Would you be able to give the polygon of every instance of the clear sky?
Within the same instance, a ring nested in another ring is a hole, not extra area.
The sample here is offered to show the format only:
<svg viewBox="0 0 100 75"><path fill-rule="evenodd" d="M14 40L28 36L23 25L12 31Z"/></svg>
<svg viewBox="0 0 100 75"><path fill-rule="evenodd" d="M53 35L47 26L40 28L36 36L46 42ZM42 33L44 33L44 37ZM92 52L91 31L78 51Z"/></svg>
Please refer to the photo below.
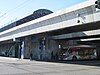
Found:
<svg viewBox="0 0 100 75"><path fill-rule="evenodd" d="M80 3L84 1L87 1L85 0L0 0L0 28L8 24L8 23L12 23L11 22L24 17L30 14L32 14L35 10L40 9L48 9L54 12L56 12L58 10L66 8L76 4Z"/></svg>

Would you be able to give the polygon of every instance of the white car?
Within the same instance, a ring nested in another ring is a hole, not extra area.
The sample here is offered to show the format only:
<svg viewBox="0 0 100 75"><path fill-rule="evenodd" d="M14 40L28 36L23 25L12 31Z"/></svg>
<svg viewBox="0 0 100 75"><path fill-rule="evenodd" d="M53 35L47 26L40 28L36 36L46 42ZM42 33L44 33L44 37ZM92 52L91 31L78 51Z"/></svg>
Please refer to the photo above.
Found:
<svg viewBox="0 0 100 75"><path fill-rule="evenodd" d="M65 60L78 60L82 58L78 55L73 55L69 54L71 55L64 55L66 56L62 59Z"/></svg>

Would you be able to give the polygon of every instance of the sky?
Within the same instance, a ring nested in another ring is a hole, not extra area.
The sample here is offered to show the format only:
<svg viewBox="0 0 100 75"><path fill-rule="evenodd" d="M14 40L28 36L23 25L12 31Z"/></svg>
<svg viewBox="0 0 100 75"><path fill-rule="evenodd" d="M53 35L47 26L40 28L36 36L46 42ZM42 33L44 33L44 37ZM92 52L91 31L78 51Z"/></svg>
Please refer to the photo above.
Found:
<svg viewBox="0 0 100 75"><path fill-rule="evenodd" d="M31 14L36 10L41 9L48 9L54 12L55 12L62 9L69 7L82 2L87 1L85 0L0 0L0 28L1 28L9 24L10 24L10 23L22 18Z"/></svg>

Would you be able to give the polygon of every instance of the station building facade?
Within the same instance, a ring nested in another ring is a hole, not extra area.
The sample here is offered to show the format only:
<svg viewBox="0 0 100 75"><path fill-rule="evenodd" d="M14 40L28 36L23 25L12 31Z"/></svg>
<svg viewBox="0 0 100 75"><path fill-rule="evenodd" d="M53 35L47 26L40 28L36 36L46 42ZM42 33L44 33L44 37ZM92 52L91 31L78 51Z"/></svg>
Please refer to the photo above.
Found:
<svg viewBox="0 0 100 75"><path fill-rule="evenodd" d="M0 43L0 55L3 56L18 58L22 58L29 59L31 56L32 54L32 59L37 60L67 60L67 58L66 58L68 55L75 59L81 58L78 54L79 53L78 50L80 50L80 54L80 55L84 56L84 53L86 57L82 57L85 59L87 59L93 57L95 58L100 55L99 46L97 47L98 49L96 52L96 48L97 44L82 44L78 42L81 42L80 36L86 36L88 35L80 31L78 32L75 32L82 29L80 28L74 29L74 27L70 28L70 27L64 30L62 29L51 31L38 33L40 30L43 31L43 28L39 29L36 34L32 34L30 35L24 36L2 41ZM60 11L57 12L58 15L58 13L62 14L60 16L56 16L56 18L50 19L50 22L49 23L46 23L45 20L42 22L35 25L34 28L34 30L37 26L36 25L40 25L38 26L43 27L44 24L48 24L47 25L50 23L51 24L58 23L62 23L61 21L59 20L63 20L63 25L64 24L63 26L67 24L83 24L87 23L92 22L95 20L93 16L94 14L92 13L96 13L96 9L94 5L88 5L80 9L77 9L73 11L69 12L69 11L70 10L73 8L68 9L70 8L67 9L68 11L64 10L61 11L64 11L64 14L60 13ZM28 23L34 20L42 17L47 15L47 16L51 14L51 17L53 13L54 14L56 15L56 13L54 13L51 11L45 9L42 9L35 11L33 14L26 17L0 29L0 33L4 32L5 31L21 25L28 22ZM1 38L6 35L1 35L0 36ZM65 12L68 12L68 13L65 14ZM57 26L56 27L54 26L53 28L56 28ZM76 40L75 37L78 37ZM81 52L80 48L81 49L83 50ZM81 4L77 5L77 6L81 5ZM85 4L85 3L83 4L84 6ZM74 9L76 7L75 5ZM67 20L68 22L68 23L66 22ZM62 26L62 24L61 24L61 28ZM77 57L74 56L77 55L79 56L75 56ZM96 19L98 19L100 20L99 18ZM50 29L49 27L48 30ZM98 10L97 12L99 12ZM75 21L74 19L75 17ZM70 20L71 18L71 22ZM86 29L88 29L87 27ZM7 35L9 34L5 34ZM24 35L23 33L22 35ZM17 36L19 36L18 34ZM87 16L88 15L90 16ZM45 26L44 27L45 29ZM23 30L24 32L24 29ZM87 51L84 51L85 50ZM95 56L92 56L93 55Z"/></svg>

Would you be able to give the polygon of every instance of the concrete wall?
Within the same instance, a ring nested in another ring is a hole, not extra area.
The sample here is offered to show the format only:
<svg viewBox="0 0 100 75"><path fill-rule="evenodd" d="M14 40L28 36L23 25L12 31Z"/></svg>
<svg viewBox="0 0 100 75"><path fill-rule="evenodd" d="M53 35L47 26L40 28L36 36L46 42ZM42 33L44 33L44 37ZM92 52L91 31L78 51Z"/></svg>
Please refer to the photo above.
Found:
<svg viewBox="0 0 100 75"><path fill-rule="evenodd" d="M6 43L4 44L0 44L0 52L1 56L4 55L4 56L15 57L15 50L14 43ZM9 51L9 55L8 53Z"/></svg>
<svg viewBox="0 0 100 75"><path fill-rule="evenodd" d="M38 58L38 53L37 53L39 48L39 44L38 39L36 39L34 38L33 40L31 36L27 36L27 38L26 36L24 40L25 42L24 54L24 58L30 58L30 53L32 53L34 58ZM35 40L35 41L34 42L34 40Z"/></svg>
<svg viewBox="0 0 100 75"><path fill-rule="evenodd" d="M0 47L0 52L5 52L9 50L11 48L12 44L1 44Z"/></svg>
<svg viewBox="0 0 100 75"><path fill-rule="evenodd" d="M24 54L24 58L30 58L30 53L32 53L33 57L33 59L40 60L50 60L51 58L51 53L52 51L55 55L58 50L59 52L59 43L56 41L47 37L48 36L45 37L44 35L45 39L44 42L45 40L45 44L43 45L43 49L39 48L41 47L41 40L43 43L42 39L43 41L43 36L39 35L34 36L33 34L33 36L29 36L25 37L24 41L25 43Z"/></svg>

